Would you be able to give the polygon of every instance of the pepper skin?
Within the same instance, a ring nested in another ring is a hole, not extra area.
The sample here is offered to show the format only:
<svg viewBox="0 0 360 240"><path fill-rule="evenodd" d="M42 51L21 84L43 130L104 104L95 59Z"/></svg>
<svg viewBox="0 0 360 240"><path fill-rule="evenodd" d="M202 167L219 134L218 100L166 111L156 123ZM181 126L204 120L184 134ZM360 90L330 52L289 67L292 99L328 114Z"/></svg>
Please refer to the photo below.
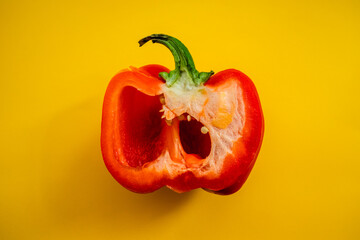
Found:
<svg viewBox="0 0 360 240"><path fill-rule="evenodd" d="M171 71L161 65L149 65L138 68L131 67L116 74L109 83L104 98L101 132L101 145L104 162L109 171L116 180L127 189L140 193L148 193L165 186L177 192L185 192L199 187L213 193L227 195L238 191L246 180L255 162L261 146L264 130L264 120L259 98L255 87L251 79L238 70L230 69L213 74L213 72L198 72L187 48L178 39L162 34L154 34L139 41L140 46L151 40L164 45L173 53L175 61L175 70Z"/></svg>

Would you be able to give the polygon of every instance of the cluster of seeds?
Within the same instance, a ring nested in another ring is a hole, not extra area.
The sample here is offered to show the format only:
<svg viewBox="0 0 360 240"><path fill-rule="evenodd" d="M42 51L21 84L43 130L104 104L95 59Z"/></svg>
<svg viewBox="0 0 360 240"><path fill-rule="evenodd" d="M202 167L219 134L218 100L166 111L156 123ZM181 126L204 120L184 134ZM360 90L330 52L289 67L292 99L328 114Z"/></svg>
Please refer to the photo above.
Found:
<svg viewBox="0 0 360 240"><path fill-rule="evenodd" d="M180 121L185 121L185 120L189 122L196 119L193 118L193 117L186 113L179 115L178 117L177 115L177 119ZM172 120L166 119L165 112L166 106L159 110L164 113L161 117L163 119L165 119L166 124L169 126L173 125L172 124ZM202 126L200 130L202 134L207 134L209 131L208 127ZM159 100L160 98L160 103L164 106L165 106L165 99L163 95L160 95Z"/></svg>

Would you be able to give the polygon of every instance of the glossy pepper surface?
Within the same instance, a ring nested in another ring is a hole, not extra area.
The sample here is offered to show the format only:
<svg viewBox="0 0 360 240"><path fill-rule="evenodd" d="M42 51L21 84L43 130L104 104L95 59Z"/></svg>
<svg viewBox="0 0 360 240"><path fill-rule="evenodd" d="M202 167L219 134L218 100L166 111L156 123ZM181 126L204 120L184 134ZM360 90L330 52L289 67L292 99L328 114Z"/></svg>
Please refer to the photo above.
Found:
<svg viewBox="0 0 360 240"><path fill-rule="evenodd" d="M238 191L247 178L254 164L260 149L264 130L264 120L259 98L253 82L243 73L234 69L224 70L213 75L213 72L198 72L187 48L178 39L162 34L154 34L139 41L140 46L149 41L162 44L172 52L175 60L175 70L171 71L161 65L149 65L138 68L131 67L116 74L108 85L104 99L102 120L101 145L103 158L108 169L115 179L127 189L140 193L148 193L166 186L177 192L183 192L198 188L219 194L230 194Z"/></svg>

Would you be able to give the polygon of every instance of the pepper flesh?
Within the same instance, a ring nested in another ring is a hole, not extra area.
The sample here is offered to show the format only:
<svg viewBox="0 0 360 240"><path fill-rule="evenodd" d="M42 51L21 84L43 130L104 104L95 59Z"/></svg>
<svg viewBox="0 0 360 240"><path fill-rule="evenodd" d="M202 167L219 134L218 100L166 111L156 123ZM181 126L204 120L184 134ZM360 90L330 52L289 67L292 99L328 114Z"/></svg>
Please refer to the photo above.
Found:
<svg viewBox="0 0 360 240"><path fill-rule="evenodd" d="M104 98L101 141L102 152L105 163L109 171L118 182L128 189L135 192L144 193L155 191L161 187L166 186L178 192L183 192L198 188L219 194L230 194L239 190L248 177L258 155L263 137L264 123L260 102L256 89L252 81L243 73L234 69L225 70L210 77L212 72L203 74L209 77L205 80L201 79L191 82L182 81L181 77L200 75L197 71L191 74L184 75L188 69L181 69L180 62L176 67L179 71L176 80L168 69L159 65L148 65L137 69L132 67L115 75L109 84ZM161 76L170 76L170 80L165 82ZM203 124L208 132L201 134ZM153 39L160 35L152 35ZM186 118L190 118L189 124Z"/></svg>

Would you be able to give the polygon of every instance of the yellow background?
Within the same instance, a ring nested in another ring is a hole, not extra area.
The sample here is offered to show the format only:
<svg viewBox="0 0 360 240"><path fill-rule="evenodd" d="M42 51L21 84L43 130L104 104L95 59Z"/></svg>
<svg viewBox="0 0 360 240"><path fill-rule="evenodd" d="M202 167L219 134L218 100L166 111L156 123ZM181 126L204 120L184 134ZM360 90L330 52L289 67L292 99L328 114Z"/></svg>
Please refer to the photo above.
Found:
<svg viewBox="0 0 360 240"><path fill-rule="evenodd" d="M0 1L0 134L0 239L299 239L360 239L360 109L359 105L360 79L360 2L355 0L263 1L96 1ZM157 63L173 68L174 62L170 52L164 46L148 44L139 49L137 40L152 33L166 33L182 40L192 53L198 70L203 71L236 68L250 76L256 84L262 103L265 119L265 135L262 149L249 179L238 193L224 197L197 190L180 195L165 189L146 195L135 194L124 189L112 178L103 163L99 144L102 101L108 82L115 73L126 67Z"/></svg>

